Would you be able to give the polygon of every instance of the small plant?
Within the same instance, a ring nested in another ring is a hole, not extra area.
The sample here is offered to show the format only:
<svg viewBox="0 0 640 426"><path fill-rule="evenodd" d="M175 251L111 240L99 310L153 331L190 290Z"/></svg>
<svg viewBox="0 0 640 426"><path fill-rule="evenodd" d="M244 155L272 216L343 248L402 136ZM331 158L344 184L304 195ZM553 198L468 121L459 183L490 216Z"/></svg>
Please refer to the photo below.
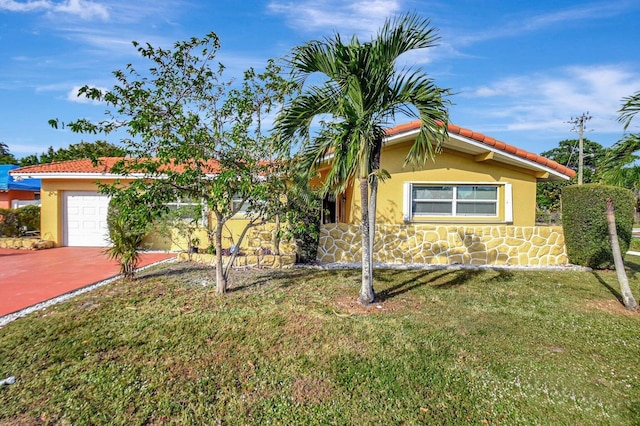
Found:
<svg viewBox="0 0 640 426"><path fill-rule="evenodd" d="M132 279L140 259L140 254L138 248L142 242L149 228L150 222L146 222L144 217L135 215L145 209L137 204L134 198L126 198L122 196L117 196L112 198L109 204L107 216L107 221L109 237L112 245L105 250L110 259L116 259L120 265L120 271L126 279Z"/></svg>
<svg viewBox="0 0 640 426"><path fill-rule="evenodd" d="M197 237L192 237L189 242L189 252L192 253L196 253L198 252L198 248L200 244L200 239Z"/></svg>

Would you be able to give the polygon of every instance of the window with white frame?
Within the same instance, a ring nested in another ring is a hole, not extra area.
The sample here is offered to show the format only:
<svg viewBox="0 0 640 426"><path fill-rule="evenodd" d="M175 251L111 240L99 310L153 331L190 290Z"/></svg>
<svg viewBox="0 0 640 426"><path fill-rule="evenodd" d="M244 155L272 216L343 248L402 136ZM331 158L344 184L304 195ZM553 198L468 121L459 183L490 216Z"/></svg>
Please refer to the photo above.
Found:
<svg viewBox="0 0 640 426"><path fill-rule="evenodd" d="M505 221L512 221L510 192L511 184L489 184L463 183L449 184L415 183L405 182L405 191L404 214L405 221L410 221L415 218L426 217L474 217L497 218L500 210L500 186L505 185Z"/></svg>
<svg viewBox="0 0 640 426"><path fill-rule="evenodd" d="M177 220L181 220L186 222L199 221L205 226L207 225L207 210L205 204L191 199L178 197L175 202L166 203L171 212L171 216Z"/></svg>
<svg viewBox="0 0 640 426"><path fill-rule="evenodd" d="M249 207L249 202L245 200L244 200L242 196L238 194L237 194L233 196L232 201L232 211L236 211L235 215L244 215L246 214ZM237 211L235 210L238 209Z"/></svg>

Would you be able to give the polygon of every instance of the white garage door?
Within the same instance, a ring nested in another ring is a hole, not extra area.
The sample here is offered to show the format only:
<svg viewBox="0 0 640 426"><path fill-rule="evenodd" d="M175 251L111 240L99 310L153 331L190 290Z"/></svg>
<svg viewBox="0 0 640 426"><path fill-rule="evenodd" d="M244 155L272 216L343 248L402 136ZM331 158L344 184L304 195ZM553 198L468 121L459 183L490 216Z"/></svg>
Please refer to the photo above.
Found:
<svg viewBox="0 0 640 426"><path fill-rule="evenodd" d="M103 247L108 245L107 237L108 233L106 220L109 200L108 196L94 192L85 191L71 192L65 192L64 199L64 245L69 246Z"/></svg>

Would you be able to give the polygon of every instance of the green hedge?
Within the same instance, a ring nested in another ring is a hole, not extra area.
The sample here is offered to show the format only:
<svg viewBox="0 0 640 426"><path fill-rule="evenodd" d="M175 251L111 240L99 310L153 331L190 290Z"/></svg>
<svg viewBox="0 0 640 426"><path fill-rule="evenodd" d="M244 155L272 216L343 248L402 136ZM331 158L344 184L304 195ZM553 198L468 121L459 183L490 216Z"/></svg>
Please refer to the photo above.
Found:
<svg viewBox="0 0 640 426"><path fill-rule="evenodd" d="M613 260L606 216L606 199L611 198L615 207L616 227L621 250L624 254L628 249L632 236L635 203L633 193L625 188L595 184L566 186L562 193L562 223L569 262L579 265L599 269L611 268L614 264Z"/></svg>
<svg viewBox="0 0 640 426"><path fill-rule="evenodd" d="M16 209L0 209L0 237L17 237L21 235L21 230L36 231L40 229L40 206L30 205Z"/></svg>

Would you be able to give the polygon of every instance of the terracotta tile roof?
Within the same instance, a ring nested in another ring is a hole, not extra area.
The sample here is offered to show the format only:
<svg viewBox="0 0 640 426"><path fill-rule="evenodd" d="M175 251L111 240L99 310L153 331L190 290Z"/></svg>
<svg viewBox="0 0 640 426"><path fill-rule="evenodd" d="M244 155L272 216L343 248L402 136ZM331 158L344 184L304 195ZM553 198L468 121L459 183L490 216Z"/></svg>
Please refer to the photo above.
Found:
<svg viewBox="0 0 640 426"><path fill-rule="evenodd" d="M575 176L576 172L571 169L552 160L505 143L480 133L449 123L448 126L448 133L462 136L487 145L496 149L536 163L553 170L570 178ZM421 121L417 120L408 123L404 123L390 128L386 131L387 136L391 136L414 130L419 129Z"/></svg>
<svg viewBox="0 0 640 426"><path fill-rule="evenodd" d="M473 140L502 151L551 169L570 178L576 175L575 171L554 161L541 156L521 149L480 133L449 123L448 128L448 134L456 134ZM35 174L54 173L100 174L109 173L115 163L123 159L122 157L104 157L99 159L98 164L94 166L90 159L73 160L28 166L10 171L16 173L31 173ZM395 126L386 130L387 137L419 129L421 121L417 120ZM220 164L215 160L209 160L210 173L214 174L220 171ZM174 171L184 171L184 164L177 167L172 167Z"/></svg>
<svg viewBox="0 0 640 426"><path fill-rule="evenodd" d="M95 166L90 159L80 159L27 166L11 171L17 173L41 174L48 173L90 174L101 174L110 173L115 163L124 159L121 157L101 157ZM219 163L215 160L209 160L207 166L210 168L209 173L213 174L220 171ZM173 171L179 172L184 170L185 166L182 164L175 166L170 166Z"/></svg>

